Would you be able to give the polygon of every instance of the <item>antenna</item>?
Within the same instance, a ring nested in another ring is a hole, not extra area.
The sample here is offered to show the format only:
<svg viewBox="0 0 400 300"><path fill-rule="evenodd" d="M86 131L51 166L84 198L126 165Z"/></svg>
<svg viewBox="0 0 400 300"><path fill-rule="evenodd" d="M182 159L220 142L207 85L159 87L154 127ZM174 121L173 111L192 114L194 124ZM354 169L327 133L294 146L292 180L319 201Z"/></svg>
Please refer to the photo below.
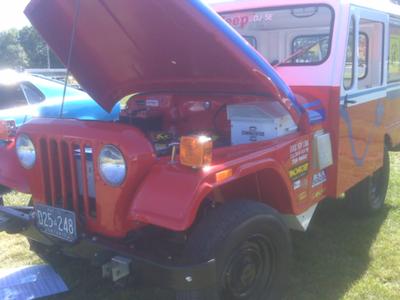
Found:
<svg viewBox="0 0 400 300"><path fill-rule="evenodd" d="M76 0L75 3L75 14L73 22L72 32L71 33L70 42L67 60L67 70L65 79L64 83L64 87L62 101L59 116L60 120L63 116L63 112L65 100L66 92L68 81L70 67L72 56L73 48L75 40L76 30L78 20L80 12L81 0Z"/></svg>

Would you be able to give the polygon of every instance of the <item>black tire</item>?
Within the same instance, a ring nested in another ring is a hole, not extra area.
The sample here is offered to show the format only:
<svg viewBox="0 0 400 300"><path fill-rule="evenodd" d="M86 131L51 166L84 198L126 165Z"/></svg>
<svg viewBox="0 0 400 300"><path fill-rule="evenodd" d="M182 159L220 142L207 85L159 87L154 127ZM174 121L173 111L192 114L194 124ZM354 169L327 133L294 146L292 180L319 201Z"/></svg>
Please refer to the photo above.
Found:
<svg viewBox="0 0 400 300"><path fill-rule="evenodd" d="M352 188L347 193L346 191L345 199L350 210L353 214L361 216L367 216L375 213L379 211L383 208L388 188L390 173L390 160L388 152L385 147L383 163L383 166L374 173L373 175L369 176Z"/></svg>
<svg viewBox="0 0 400 300"><path fill-rule="evenodd" d="M209 212L195 227L189 237L187 245L183 255L185 263L200 263L216 257L218 287L204 291L178 292L177 299L182 300L219 299L228 300L254 300L281 299L288 278L292 249L289 230L277 212L271 208L261 203L246 201L235 201L220 206Z"/></svg>

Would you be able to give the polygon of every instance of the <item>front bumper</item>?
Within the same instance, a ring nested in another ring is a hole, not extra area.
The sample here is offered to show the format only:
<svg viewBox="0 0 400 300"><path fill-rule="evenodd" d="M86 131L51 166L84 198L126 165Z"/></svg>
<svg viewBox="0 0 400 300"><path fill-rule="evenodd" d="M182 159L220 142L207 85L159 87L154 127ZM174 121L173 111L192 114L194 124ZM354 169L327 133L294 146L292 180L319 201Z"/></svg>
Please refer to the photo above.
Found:
<svg viewBox="0 0 400 300"><path fill-rule="evenodd" d="M132 274L142 282L153 285L178 291L192 290L211 289L216 286L216 268L215 259L201 264L193 265L180 265L158 262L140 253L115 241L92 236L81 237L76 243L70 244L47 236L38 230L35 225L33 207L9 207L3 206L2 198L0 196L0 232L4 231L10 234L21 234L32 240L44 245L50 249L56 249L67 255L82 257L88 259L97 266L102 266L110 262L114 257L123 257L130 260L130 274Z"/></svg>

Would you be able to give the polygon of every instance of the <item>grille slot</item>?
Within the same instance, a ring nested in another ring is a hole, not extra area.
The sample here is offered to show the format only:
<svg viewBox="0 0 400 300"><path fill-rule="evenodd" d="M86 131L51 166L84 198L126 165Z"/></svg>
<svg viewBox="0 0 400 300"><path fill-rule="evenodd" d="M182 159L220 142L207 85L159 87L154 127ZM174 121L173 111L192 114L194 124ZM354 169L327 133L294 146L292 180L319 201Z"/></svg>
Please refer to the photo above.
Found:
<svg viewBox="0 0 400 300"><path fill-rule="evenodd" d="M66 141L58 141L54 139L41 138L38 143L39 147L42 175L43 189L45 196L45 200L48 205L75 211L78 217L96 217L96 205L95 184L93 154L93 148L88 144L69 143Z"/></svg>

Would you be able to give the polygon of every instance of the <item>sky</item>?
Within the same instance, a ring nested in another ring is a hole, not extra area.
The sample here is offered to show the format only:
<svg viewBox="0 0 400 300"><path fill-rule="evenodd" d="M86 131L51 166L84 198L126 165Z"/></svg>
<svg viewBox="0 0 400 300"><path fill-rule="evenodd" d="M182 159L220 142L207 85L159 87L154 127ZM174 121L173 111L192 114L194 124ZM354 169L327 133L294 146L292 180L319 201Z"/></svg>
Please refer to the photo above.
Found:
<svg viewBox="0 0 400 300"><path fill-rule="evenodd" d="M0 0L0 31L7 30L11 28L21 28L30 24L28 20L23 13L24 9L29 2L29 0Z"/></svg>

